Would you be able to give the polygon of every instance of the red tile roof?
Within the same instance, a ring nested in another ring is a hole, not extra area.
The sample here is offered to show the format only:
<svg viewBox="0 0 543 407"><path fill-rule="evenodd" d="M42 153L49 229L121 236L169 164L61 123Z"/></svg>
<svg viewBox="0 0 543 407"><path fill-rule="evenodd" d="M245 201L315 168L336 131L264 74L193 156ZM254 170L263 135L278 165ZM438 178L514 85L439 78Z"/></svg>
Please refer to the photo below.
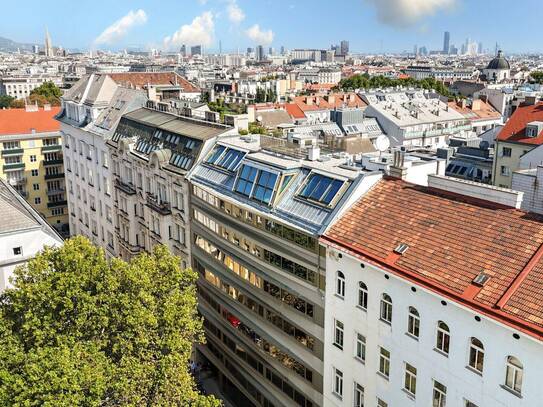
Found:
<svg viewBox="0 0 543 407"><path fill-rule="evenodd" d="M32 112L28 112L24 109L4 109L0 110L0 135L31 134L33 129L37 133L60 131L60 123L53 118L60 112L60 107L53 107L48 112L41 108L37 111Z"/></svg>
<svg viewBox="0 0 543 407"><path fill-rule="evenodd" d="M293 103L289 103L285 104L285 107L290 116L294 119L302 119L306 118L305 114L299 106Z"/></svg>
<svg viewBox="0 0 543 407"><path fill-rule="evenodd" d="M340 108L344 105L348 107L366 107L367 105L360 96L353 92L349 93L334 93L327 95L298 96L294 98L294 103L303 111L327 110L328 109Z"/></svg>
<svg viewBox="0 0 543 407"><path fill-rule="evenodd" d="M383 179L330 228L322 240L399 276L452 299L537 338L543 339L543 217L518 210L414 185L395 179ZM473 284L473 279L482 272L490 276L488 282L481 288ZM394 253L394 249L401 243L409 245L408 250L401 256Z"/></svg>
<svg viewBox="0 0 543 407"><path fill-rule="evenodd" d="M491 119L497 119L501 118L501 114L489 103L479 99L474 101L471 106L466 105L463 107L456 102L452 101L448 102L448 106L453 109L465 116L468 119L473 122L481 121L485 121Z"/></svg>
<svg viewBox="0 0 543 407"><path fill-rule="evenodd" d="M148 84L155 85L181 85L185 92L200 92L199 88L192 84L185 78L174 72L128 72L126 73L112 73L108 74L113 80L123 86L132 87L139 89L145 88Z"/></svg>
<svg viewBox="0 0 543 407"><path fill-rule="evenodd" d="M535 121L543 121L543 102L537 103L539 104L518 107L502 129L497 138L500 141L508 141L521 143L538 145L543 144L543 131L536 137L531 138L526 136L525 131L527 123Z"/></svg>

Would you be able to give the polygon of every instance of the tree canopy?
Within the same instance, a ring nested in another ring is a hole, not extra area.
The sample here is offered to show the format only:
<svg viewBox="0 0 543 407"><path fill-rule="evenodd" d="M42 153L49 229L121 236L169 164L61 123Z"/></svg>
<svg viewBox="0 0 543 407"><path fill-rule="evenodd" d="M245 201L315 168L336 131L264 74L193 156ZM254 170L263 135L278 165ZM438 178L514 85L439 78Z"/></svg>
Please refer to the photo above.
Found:
<svg viewBox="0 0 543 407"><path fill-rule="evenodd" d="M11 96L7 95L3 95L1 96L0 97L0 109L6 108L10 107L11 103L16 99Z"/></svg>
<svg viewBox="0 0 543 407"><path fill-rule="evenodd" d="M534 83L543 84L543 71L533 71L535 72L531 72L530 76Z"/></svg>
<svg viewBox="0 0 543 407"><path fill-rule="evenodd" d="M0 297L0 406L190 406L205 407L221 405L217 399L198 394L188 366L193 344L203 341L202 321L197 314L195 281L197 277L193 271L180 269L178 259L162 246L157 246L152 254L141 254L129 263L117 259L107 260L102 249L95 247L85 238L77 237L67 241L61 248L47 248L15 272L15 288L6 290Z"/></svg>
<svg viewBox="0 0 543 407"><path fill-rule="evenodd" d="M52 105L56 106L60 104L60 98L63 92L53 82L47 81L32 91L29 98L33 101L37 101L41 107L44 103L49 103ZM34 97L34 100L31 99Z"/></svg>
<svg viewBox="0 0 543 407"><path fill-rule="evenodd" d="M420 88L429 90L433 89L440 94L447 97L452 97L447 87L440 81L436 80L433 78L426 78L421 80L417 80L412 78L401 78L399 79L386 77L381 75L375 76L371 76L367 74L361 74L359 75L354 75L346 79L342 79L338 85L339 89L346 91L357 89L364 89L387 88L399 86L407 86Z"/></svg>

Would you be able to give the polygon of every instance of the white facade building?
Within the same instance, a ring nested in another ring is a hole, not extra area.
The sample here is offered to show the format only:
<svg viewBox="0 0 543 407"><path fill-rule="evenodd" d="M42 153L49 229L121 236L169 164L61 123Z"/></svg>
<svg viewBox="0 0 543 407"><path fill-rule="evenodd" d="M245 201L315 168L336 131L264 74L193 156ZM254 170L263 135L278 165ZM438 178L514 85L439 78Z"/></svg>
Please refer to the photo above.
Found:
<svg viewBox="0 0 543 407"><path fill-rule="evenodd" d="M46 246L56 247L62 245L62 239L58 234L9 184L0 177L0 212L4 218L0 225L0 293L12 286L10 279L13 275L15 269L31 259Z"/></svg>
<svg viewBox="0 0 543 407"><path fill-rule="evenodd" d="M0 95L7 95L19 99L23 99L29 96L33 90L48 82L52 82L57 86L61 86L63 82L61 76L39 75L19 75L15 76L5 76L0 79Z"/></svg>
<svg viewBox="0 0 543 407"><path fill-rule="evenodd" d="M327 247L326 268L328 272L325 311L324 406L357 406L518 407L539 406L543 397L543 341L542 311L540 307L532 305L529 292L537 289L541 276L542 239L534 237L543 231L542 221L526 220L523 212L495 204L509 201L518 206L518 197L511 191L486 187L486 204L442 190L436 193L436 188L444 188L453 181L437 177L432 190L414 186L398 180L383 180L364 196L329 230L321 241ZM474 193L469 183L459 181L455 187ZM534 239L534 243L526 254L524 241ZM485 226L487 215L497 223ZM519 263L510 260L521 252Z"/></svg>
<svg viewBox="0 0 543 407"><path fill-rule="evenodd" d="M123 113L144 105L147 99L143 92L120 87L107 75L94 74L85 77L64 94L62 101L63 110L58 118L61 123L61 131L63 135L63 150L66 174L67 197L70 216L70 230L72 235L83 235L104 248L109 256L115 257L118 252L115 243L114 203L113 194L113 180L106 142L111 135Z"/></svg>

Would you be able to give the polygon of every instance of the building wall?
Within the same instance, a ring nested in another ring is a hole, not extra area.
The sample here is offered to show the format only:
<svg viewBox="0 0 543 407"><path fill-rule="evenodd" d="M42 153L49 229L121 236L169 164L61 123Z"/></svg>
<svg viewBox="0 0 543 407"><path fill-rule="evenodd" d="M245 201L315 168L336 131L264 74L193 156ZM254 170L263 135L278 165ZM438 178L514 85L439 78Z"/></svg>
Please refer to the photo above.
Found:
<svg viewBox="0 0 543 407"><path fill-rule="evenodd" d="M522 156L536 147L535 145L522 144L516 143L511 143L497 140L494 158L493 185L507 188L511 188L513 172L521 168L520 164ZM504 154L504 149L511 149L509 157L508 153Z"/></svg>
<svg viewBox="0 0 543 407"><path fill-rule="evenodd" d="M68 219L62 150L62 142L59 131L48 133L38 133L22 135L14 135L2 136L0 144L0 175L22 194L30 205L44 217L49 224L61 231L67 231ZM59 143L51 145L44 145L44 143Z"/></svg>
<svg viewBox="0 0 543 407"><path fill-rule="evenodd" d="M115 257L117 253L117 248L114 241L115 227L113 213L114 208L113 195L113 180L110 168L110 161L104 139L100 136L86 131L74 126L61 122L61 130L64 141L63 149L66 169L66 181L71 235L82 235L88 238L96 244L105 248L108 255Z"/></svg>
<svg viewBox="0 0 543 407"><path fill-rule="evenodd" d="M12 286L9 280L13 275L14 270L26 262L33 257L46 246L58 246L62 244L60 237L55 237L49 233L45 233L41 228L37 228L11 233L0 235L0 293ZM21 248L21 254L14 254L14 248Z"/></svg>
<svg viewBox="0 0 543 407"><path fill-rule="evenodd" d="M542 183L543 179L543 167L538 166L537 169L527 172L526 171L514 172L512 178L512 190L524 192L523 201L522 199L521 208L526 211L543 214L543 187Z"/></svg>
<svg viewBox="0 0 543 407"><path fill-rule="evenodd" d="M354 381L364 387L365 405L375 406L378 397L392 407L401 406L432 406L433 380L446 386L446 407L465 407L468 400L480 407L529 407L541 405L543 372L540 367L543 362L542 343L521 333L518 340L512 336L518 333L511 329L424 289L379 269L345 253L339 258L335 250L329 248L326 260L328 277L326 297L324 380L324 406L353 406ZM506 360L509 355L517 357L525 367L521 398L504 388ZM484 365L482 375L468 368L469 342L472 337L478 338L484 345ZM436 351L436 327L440 319L450 328L450 350L448 356ZM415 397L411 397L403 390L406 361L417 369L417 383ZM407 334L408 310L410 306L418 310L420 317L420 334L418 339ZM380 320L380 297L385 292L392 298L392 321L390 325ZM388 380L378 373L380 346L390 351L390 376ZM355 358L355 336L357 332L366 337L366 359L364 363ZM342 351L334 345L334 320L344 322L344 345ZM343 399L333 394L333 368L343 371ZM358 281L364 282L368 289L368 301L367 312L358 306ZM338 270L344 273L346 281L345 297L341 298L335 294L335 275ZM474 317L480 317L480 323Z"/></svg>

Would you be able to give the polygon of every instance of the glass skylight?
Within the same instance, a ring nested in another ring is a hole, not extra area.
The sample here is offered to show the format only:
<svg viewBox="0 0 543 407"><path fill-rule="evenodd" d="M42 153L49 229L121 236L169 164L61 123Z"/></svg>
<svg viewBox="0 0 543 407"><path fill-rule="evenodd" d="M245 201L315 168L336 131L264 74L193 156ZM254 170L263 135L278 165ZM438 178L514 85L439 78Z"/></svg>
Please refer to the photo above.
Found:
<svg viewBox="0 0 543 407"><path fill-rule="evenodd" d="M274 192L278 177L278 174L267 171L266 170L258 169L248 165L243 165L237 183L235 187L235 191L250 198L269 205Z"/></svg>
<svg viewBox="0 0 543 407"><path fill-rule="evenodd" d="M299 195L304 198L318 202L329 206L330 204L344 183L343 181L324 176L320 174L312 174L309 178Z"/></svg>
<svg viewBox="0 0 543 407"><path fill-rule="evenodd" d="M241 161L247 153L233 149L229 149L223 146L216 146L211 153L208 158L205 162L230 171L236 171Z"/></svg>
<svg viewBox="0 0 543 407"><path fill-rule="evenodd" d="M254 191L253 198L259 201L264 203L269 204L272 196L277 179L277 174L276 174L261 170L258 179L256 186Z"/></svg>
<svg viewBox="0 0 543 407"><path fill-rule="evenodd" d="M237 192L248 197L250 196L253 187L257 172L256 168L247 165L243 165L236 188L236 192Z"/></svg>

